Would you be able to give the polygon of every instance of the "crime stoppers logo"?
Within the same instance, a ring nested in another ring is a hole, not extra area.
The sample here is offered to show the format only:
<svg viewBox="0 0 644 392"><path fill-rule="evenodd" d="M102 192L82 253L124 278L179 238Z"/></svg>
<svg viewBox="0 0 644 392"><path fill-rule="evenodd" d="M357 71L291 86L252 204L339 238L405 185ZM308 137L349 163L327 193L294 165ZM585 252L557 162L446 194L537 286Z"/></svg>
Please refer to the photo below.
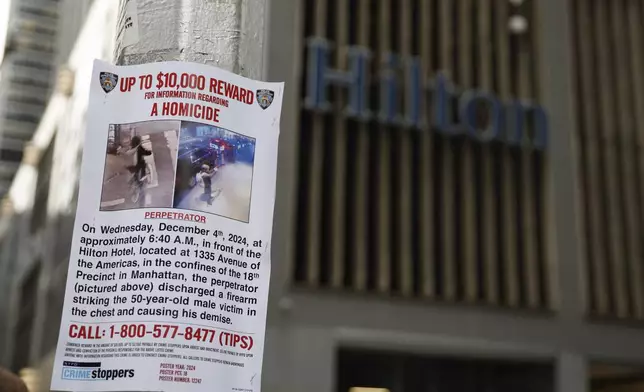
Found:
<svg viewBox="0 0 644 392"><path fill-rule="evenodd" d="M135 373L134 369L103 369L101 366L101 362L78 362L64 361L63 365L61 378L67 380L92 381L107 381L124 378L133 378Z"/></svg>

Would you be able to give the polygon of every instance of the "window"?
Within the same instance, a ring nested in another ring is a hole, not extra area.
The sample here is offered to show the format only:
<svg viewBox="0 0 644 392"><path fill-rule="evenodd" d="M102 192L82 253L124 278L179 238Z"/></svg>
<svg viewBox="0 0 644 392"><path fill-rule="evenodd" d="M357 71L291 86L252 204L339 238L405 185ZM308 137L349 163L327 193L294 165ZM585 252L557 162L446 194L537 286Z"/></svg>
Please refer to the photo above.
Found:
<svg viewBox="0 0 644 392"><path fill-rule="evenodd" d="M293 279L302 286L376 292L457 302L547 310L552 307L547 241L546 174L547 155L542 136L546 136L545 113L539 105L536 39L529 28L519 33L508 28L509 19L518 17L532 27L538 24L532 11L537 1L524 1L519 8L507 1L496 1L483 8L478 1L433 0L382 1L306 0L302 8L300 98L297 214ZM345 85L339 85L337 71L346 74ZM467 110L459 111L458 101L467 103ZM521 104L512 103L515 97L521 98ZM506 116L516 121L503 121Z"/></svg>
<svg viewBox="0 0 644 392"><path fill-rule="evenodd" d="M49 193L51 170L53 159L54 139L52 141L44 152L38 164L38 175L31 221L31 232L34 233L43 227L47 220L47 209Z"/></svg>
<svg viewBox="0 0 644 392"><path fill-rule="evenodd" d="M3 148L1 149L0 150L0 160L4 161L15 162L21 162L23 155L23 151L19 150L15 150Z"/></svg>

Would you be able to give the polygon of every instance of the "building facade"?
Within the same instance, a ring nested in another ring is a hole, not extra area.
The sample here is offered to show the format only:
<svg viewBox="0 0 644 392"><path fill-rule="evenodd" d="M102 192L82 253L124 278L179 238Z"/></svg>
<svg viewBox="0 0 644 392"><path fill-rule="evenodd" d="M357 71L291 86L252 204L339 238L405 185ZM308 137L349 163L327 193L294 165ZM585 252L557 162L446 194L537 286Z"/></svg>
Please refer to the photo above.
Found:
<svg viewBox="0 0 644 392"><path fill-rule="evenodd" d="M55 62L56 34L59 17L57 3L46 0L30 0L26 1L5 1L2 6L4 24L0 27L3 46L0 86L0 106L3 110L0 114L0 160L1 164L0 175L0 193L3 197L6 194L22 158L25 144L30 140L44 110L55 75Z"/></svg>
<svg viewBox="0 0 644 392"><path fill-rule="evenodd" d="M273 264L263 381L265 391L345 391L355 387L385 388L391 391L496 390L556 391L629 390L644 378L633 368L644 367L644 264L642 250L644 159L639 149L644 132L641 40L644 2L637 0L271 0L266 65L267 79L287 81L282 119L272 259ZM1 276L14 276L5 288L6 300L0 363L16 368L46 365L56 338L71 235L86 91L81 76L87 69L73 63L73 51L68 68L76 71L74 91L55 93L33 139L38 159L23 159L3 215ZM111 58L109 17L74 35L77 47L99 31L105 43L86 50L76 58ZM95 0L81 21L102 14L116 18L115 2Z"/></svg>
<svg viewBox="0 0 644 392"><path fill-rule="evenodd" d="M269 79L291 81L283 115L274 241L276 266L271 289L275 299L267 344L291 363L283 373L268 360L266 376L277 387L287 378L292 388L325 391L359 385L401 390L470 390L471 386L442 382L438 365L418 365L417 361L461 358L531 362L536 376L523 375L523 389L535 379L547 380L539 390L580 391L634 383L633 372L603 364L641 365L644 334L641 328L642 287L641 210L639 137L644 131L639 118L639 77L642 1L404 1L327 1L274 1L270 15L281 20L270 32ZM477 385L513 385L509 377L491 381L485 370L473 371L463 364L460 374L469 374ZM363 364L381 376L349 378L366 370L348 365L362 352L373 353ZM415 353L414 358L396 359L395 352Z"/></svg>
<svg viewBox="0 0 644 392"><path fill-rule="evenodd" d="M36 390L46 390L48 383L42 380L40 366L48 366L56 342L62 306L75 208L85 112L89 90L88 80L91 74L92 62L95 58L109 59L112 55L112 46L118 3L110 1L71 1L50 2L59 16L51 41L55 42L52 58L52 79L49 95L44 95L45 103L42 113L31 130L31 134L22 152L22 160L3 201L3 212L0 225L2 261L0 267L0 364L16 371L23 370Z"/></svg>

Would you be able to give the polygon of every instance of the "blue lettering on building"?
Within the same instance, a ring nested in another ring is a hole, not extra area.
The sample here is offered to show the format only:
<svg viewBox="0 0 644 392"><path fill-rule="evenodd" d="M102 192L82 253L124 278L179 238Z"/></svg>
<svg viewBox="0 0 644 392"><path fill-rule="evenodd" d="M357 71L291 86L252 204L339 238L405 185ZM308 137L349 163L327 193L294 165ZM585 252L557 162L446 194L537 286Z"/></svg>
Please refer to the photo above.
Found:
<svg viewBox="0 0 644 392"><path fill-rule="evenodd" d="M532 102L514 100L502 103L491 91L469 90L459 91L442 72L437 73L433 80L424 80L421 63L418 57L405 57L392 53L384 55L377 75L368 75L369 64L373 56L367 48L352 46L348 48L348 71L333 69L330 64L332 44L323 38L314 37L308 40L308 51L305 107L328 112L332 107L327 95L329 86L338 86L347 89L348 98L345 110L346 115L363 121L376 120L382 123L425 130L431 128L448 135L465 134L481 142L498 141L515 145L523 145L538 149L546 149L548 133L548 119L544 108ZM369 108L369 76L374 77L379 89L379 108ZM481 109L486 111L485 127L481 126Z"/></svg>

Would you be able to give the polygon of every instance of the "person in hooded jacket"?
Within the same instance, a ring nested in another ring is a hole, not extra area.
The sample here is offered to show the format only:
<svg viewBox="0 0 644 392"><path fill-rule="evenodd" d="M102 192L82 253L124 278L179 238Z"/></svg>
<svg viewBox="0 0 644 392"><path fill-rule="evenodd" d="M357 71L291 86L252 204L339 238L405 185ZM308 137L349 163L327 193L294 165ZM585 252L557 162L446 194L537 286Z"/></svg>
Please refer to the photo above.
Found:
<svg viewBox="0 0 644 392"><path fill-rule="evenodd" d="M133 164L127 168L136 175L137 181L142 181L145 175L146 164L145 157L150 155L153 153L151 151L142 146L141 139L139 136L134 136L131 140L130 145L131 149L125 152L128 155L133 155Z"/></svg>
<svg viewBox="0 0 644 392"><path fill-rule="evenodd" d="M208 164L204 164L201 168L200 175L201 181L203 181L204 189L204 196L206 199L208 205L212 205L212 201L215 199L212 196L212 178L216 175L217 171L216 167L210 168Z"/></svg>

